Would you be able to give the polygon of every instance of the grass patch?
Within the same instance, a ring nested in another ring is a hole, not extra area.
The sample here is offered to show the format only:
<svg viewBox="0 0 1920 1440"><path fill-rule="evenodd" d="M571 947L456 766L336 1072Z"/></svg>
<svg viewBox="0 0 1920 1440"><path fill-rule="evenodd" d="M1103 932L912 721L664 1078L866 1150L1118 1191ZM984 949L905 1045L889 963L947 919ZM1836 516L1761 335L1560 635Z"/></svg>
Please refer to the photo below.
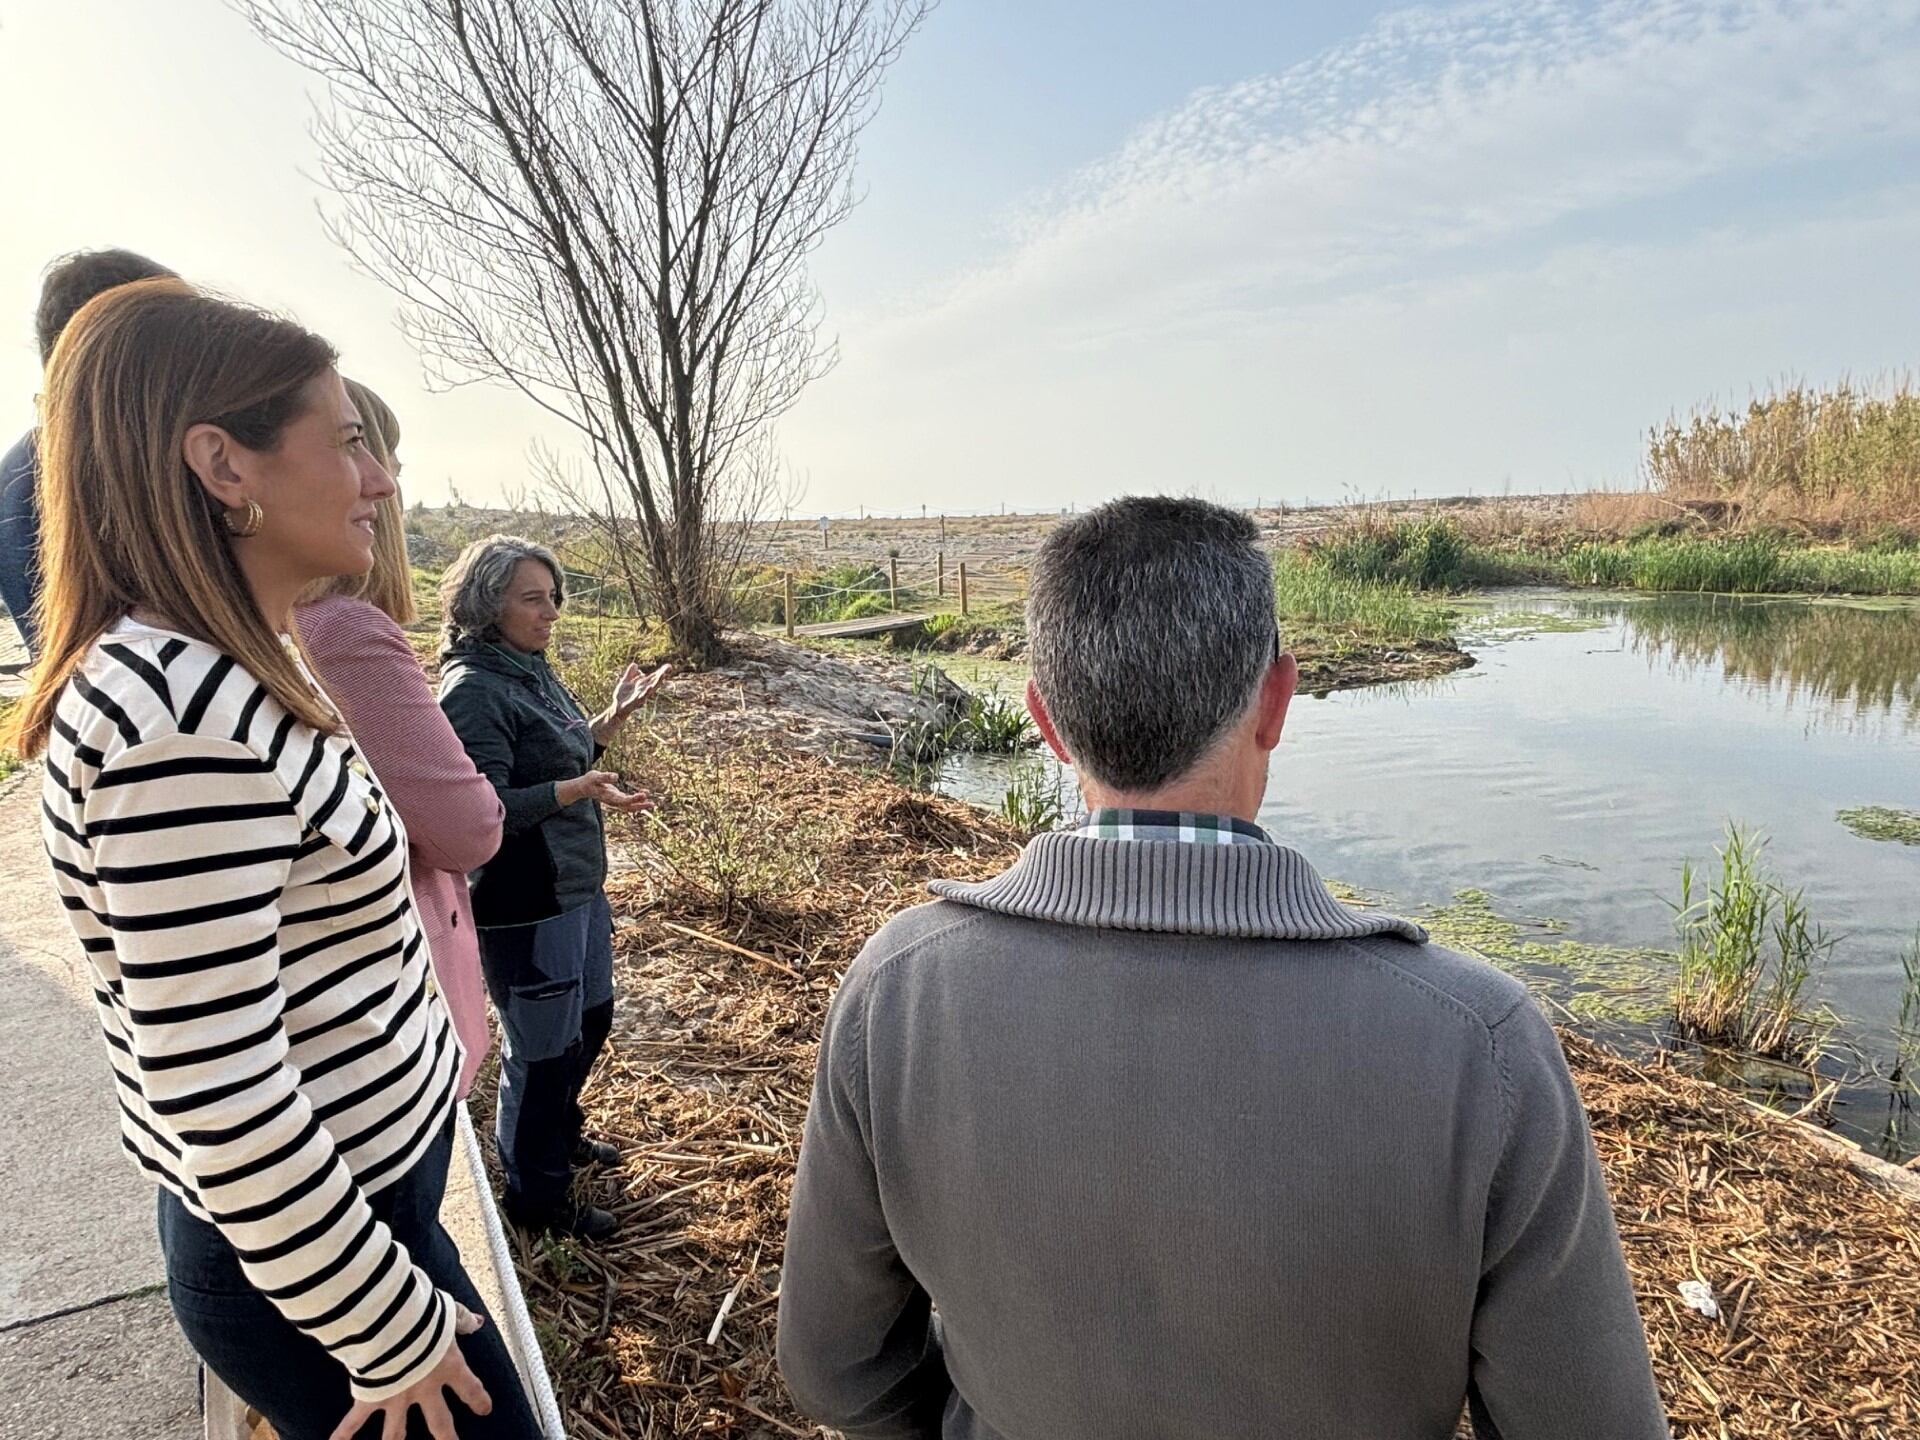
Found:
<svg viewBox="0 0 1920 1440"><path fill-rule="evenodd" d="M23 761L11 751L0 747L0 781L6 780L22 768ZM0 728L4 727L16 702L12 699L0 698Z"/></svg>
<svg viewBox="0 0 1920 1440"><path fill-rule="evenodd" d="M1313 554L1282 552L1275 559L1276 606L1282 621L1306 622L1372 638L1395 640L1436 640L1450 637L1456 616L1449 607L1423 598L1406 585L1355 579L1337 574Z"/></svg>
<svg viewBox="0 0 1920 1440"><path fill-rule="evenodd" d="M1813 1066L1822 1051L1831 1018L1813 1010L1804 997L1806 985L1837 943L1813 922L1799 890L1788 890L1764 871L1760 857L1766 841L1733 825L1719 850L1718 881L1701 881L1689 860L1682 867L1676 926L1680 939L1680 977L1673 993L1674 1018L1681 1032L1706 1043Z"/></svg>
<svg viewBox="0 0 1920 1440"><path fill-rule="evenodd" d="M1840 810L1835 818L1857 837L1869 840L1894 842L1906 845L1920 845L1920 812L1883 806L1866 806Z"/></svg>
<svg viewBox="0 0 1920 1440"><path fill-rule="evenodd" d="M861 619L888 613L894 608L888 566L883 563L843 562L824 570L793 575L794 624L812 624ZM771 564L745 567L736 578L728 609L732 623L782 625L787 621L783 571ZM896 592L902 610L917 608L927 597L903 585Z"/></svg>
<svg viewBox="0 0 1920 1440"><path fill-rule="evenodd" d="M1716 539L1650 536L1633 541L1577 543L1559 560L1560 576L1568 585L1675 592L1838 594L1906 594L1920 592L1920 550L1854 550L1797 548L1775 536L1747 535Z"/></svg>

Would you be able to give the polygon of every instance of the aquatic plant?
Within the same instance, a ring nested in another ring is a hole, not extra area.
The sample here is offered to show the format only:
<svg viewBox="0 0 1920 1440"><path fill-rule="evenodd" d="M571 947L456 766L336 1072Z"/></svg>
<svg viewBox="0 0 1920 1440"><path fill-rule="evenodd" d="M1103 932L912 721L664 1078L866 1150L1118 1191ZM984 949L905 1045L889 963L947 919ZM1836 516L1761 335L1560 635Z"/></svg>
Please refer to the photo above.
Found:
<svg viewBox="0 0 1920 1440"><path fill-rule="evenodd" d="M1628 588L1632 583L1632 559L1627 546L1621 543L1596 543L1578 544L1568 552L1563 561L1565 579L1567 584L1603 588Z"/></svg>
<svg viewBox="0 0 1920 1440"><path fill-rule="evenodd" d="M1909 845L1920 845L1920 812L1881 806L1866 806L1840 810L1836 817L1842 825L1859 838L1878 841L1889 841Z"/></svg>
<svg viewBox="0 0 1920 1440"><path fill-rule="evenodd" d="M1015 753L1034 740L1034 729L1024 704L1018 699L1004 695L996 690L975 694L969 701L962 741L965 748L987 753Z"/></svg>
<svg viewBox="0 0 1920 1440"><path fill-rule="evenodd" d="M1901 1110L1911 1110L1913 1097L1920 1095L1920 929L1916 929L1915 937L1901 955L1903 982L1898 1016L1894 1029L1895 1055L1890 1079Z"/></svg>
<svg viewBox="0 0 1920 1440"><path fill-rule="evenodd" d="M1056 828L1066 812L1067 802L1065 782L1060 772L1042 763L1019 766L1012 776L1002 801L1001 815L1025 838Z"/></svg>
<svg viewBox="0 0 1920 1440"><path fill-rule="evenodd" d="M1564 1003L1566 1009L1585 1019L1618 1024L1653 1024L1668 1014L1667 991L1673 973L1674 955L1664 951L1597 944L1564 936L1565 923L1555 918L1518 919L1499 911L1487 891L1470 888L1455 893L1452 903L1423 912L1418 918L1437 942L1482 957L1526 982L1532 990Z"/></svg>
<svg viewBox="0 0 1920 1440"><path fill-rule="evenodd" d="M1760 862L1765 840L1730 824L1725 845L1717 848L1721 869L1716 883L1702 882L1689 859L1682 865L1679 902L1673 906L1680 940L1679 979L1672 996L1675 1022L1682 1033L1701 1041L1812 1066L1821 1053L1831 1019L1806 1003L1805 986L1837 942L1813 922L1800 890L1788 890L1765 872Z"/></svg>

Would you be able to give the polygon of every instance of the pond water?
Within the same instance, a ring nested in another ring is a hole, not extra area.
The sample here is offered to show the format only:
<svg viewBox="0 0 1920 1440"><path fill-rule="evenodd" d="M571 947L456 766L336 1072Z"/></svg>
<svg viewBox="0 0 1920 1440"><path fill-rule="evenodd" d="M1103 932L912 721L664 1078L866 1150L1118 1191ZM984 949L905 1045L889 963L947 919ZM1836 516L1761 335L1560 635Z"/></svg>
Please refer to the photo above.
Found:
<svg viewBox="0 0 1920 1440"><path fill-rule="evenodd" d="M1464 641L1477 664L1439 680L1297 699L1274 760L1261 822L1323 872L1410 914L1449 904L1461 890L1482 890L1500 915L1553 920L1584 942L1631 947L1671 947L1681 862L1712 865L1729 821L1769 838L1764 861L1785 884L1800 887L1816 921L1840 939L1813 988L1848 1021L1848 1038L1871 1054L1887 1055L1902 988L1901 954L1920 924L1920 846L1857 837L1836 816L1861 805L1920 810L1920 606L1781 599L1514 591L1474 600ZM994 802L1007 771L974 761L951 774L946 789Z"/></svg>

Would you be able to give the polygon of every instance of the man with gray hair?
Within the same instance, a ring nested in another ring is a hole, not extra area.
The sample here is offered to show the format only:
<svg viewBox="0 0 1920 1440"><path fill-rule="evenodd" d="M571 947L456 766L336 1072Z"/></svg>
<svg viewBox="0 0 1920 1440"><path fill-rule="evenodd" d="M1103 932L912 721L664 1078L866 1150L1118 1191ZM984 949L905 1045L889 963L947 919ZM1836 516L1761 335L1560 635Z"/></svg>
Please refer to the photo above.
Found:
<svg viewBox="0 0 1920 1440"><path fill-rule="evenodd" d="M1629 1280L1582 1108L1553 1034L1521 985L1490 966L1432 945L1415 923L1338 904L1306 861L1254 824L1298 674L1278 640L1270 565L1245 517L1199 501L1137 498L1110 503L1053 531L1032 573L1029 708L1050 746L1074 766L1091 815L1079 830L1041 835L997 879L933 885L940 899L894 918L849 969L826 1024L793 1197L779 1314L779 1364L801 1409L852 1436L1001 1440L1203 1440L1248 1436L1447 1440L1467 1404L1478 1434L1513 1440L1653 1440L1667 1433Z"/></svg>

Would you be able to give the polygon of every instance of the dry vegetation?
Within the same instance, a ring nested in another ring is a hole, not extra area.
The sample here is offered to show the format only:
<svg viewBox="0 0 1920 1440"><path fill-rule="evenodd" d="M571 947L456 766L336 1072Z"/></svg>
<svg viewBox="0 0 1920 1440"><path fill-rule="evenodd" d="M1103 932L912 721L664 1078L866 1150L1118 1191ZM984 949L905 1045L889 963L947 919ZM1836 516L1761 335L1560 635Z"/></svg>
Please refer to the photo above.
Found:
<svg viewBox="0 0 1920 1440"><path fill-rule="evenodd" d="M1003 828L954 801L910 793L878 777L824 763L761 755L756 763L680 766L677 777L695 784L691 800L665 775L666 807L639 869L618 882L620 1007L613 1042L589 1096L592 1125L619 1144L625 1158L610 1193L595 1192L624 1222L619 1240L600 1251L543 1243L524 1248L521 1270L573 1431L581 1439L816 1433L791 1411L773 1368L774 1309L788 1198L821 1021L840 975L866 938L895 911L922 899L929 877L983 877L1008 864L1016 849ZM729 808L756 817L733 852L734 894L730 909L716 886L685 883L705 843L669 839L677 826ZM803 838L807 860L796 866L790 849Z"/></svg>
<svg viewBox="0 0 1920 1440"><path fill-rule="evenodd" d="M1859 536L1878 526L1912 531L1920 522L1920 394L1904 378L1890 385L1861 387L1846 381L1825 391L1802 385L1784 386L1754 398L1742 411L1699 409L1684 417L1673 417L1650 433L1646 465L1649 488L1668 500L1689 505L1725 506L1742 522L1787 522L1824 536Z"/></svg>
<svg viewBox="0 0 1920 1440"><path fill-rule="evenodd" d="M773 1365L774 1317L786 1206L811 1079L817 1032L839 976L867 937L895 911L920 901L931 876L983 877L1010 862L1015 846L1001 823L948 800L911 793L873 775L750 747L719 765L677 756L672 712L629 759L664 797L661 821L635 844L640 862L618 882L620 1008L615 1042L589 1096L595 1126L619 1142L624 1162L592 1192L623 1219L620 1239L600 1251L541 1242L522 1250L522 1274L577 1438L817 1435L789 1406ZM1891 1439L1920 1431L1920 1229L1913 1206L1888 1197L1802 1130L1704 1082L1631 1064L1571 1035L1565 1040L1609 1177L1664 1396L1679 1440ZM752 818L731 844L731 900L688 878L703 862L699 846L674 839L676 829L727 812ZM1713 1321L1683 1305L1677 1286L1703 1280L1721 1302Z"/></svg>

